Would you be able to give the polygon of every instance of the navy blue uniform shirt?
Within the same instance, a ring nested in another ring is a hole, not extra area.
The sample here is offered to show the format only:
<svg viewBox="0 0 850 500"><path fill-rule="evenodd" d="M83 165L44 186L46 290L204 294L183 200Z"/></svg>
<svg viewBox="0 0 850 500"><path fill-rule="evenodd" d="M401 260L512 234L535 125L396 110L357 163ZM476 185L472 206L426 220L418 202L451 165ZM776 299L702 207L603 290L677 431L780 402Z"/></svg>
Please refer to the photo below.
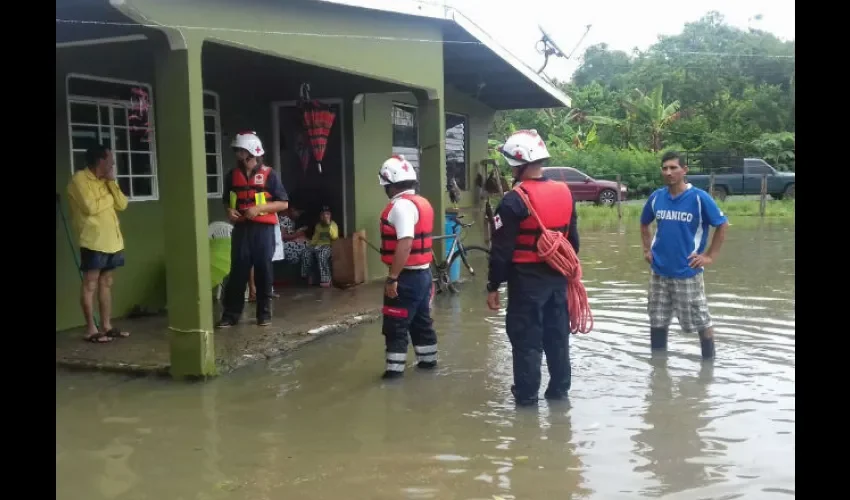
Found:
<svg viewBox="0 0 850 500"><path fill-rule="evenodd" d="M506 194L497 208L494 217L495 225L491 240L491 250L489 263L488 286L492 289L507 281L511 274L525 275L544 278L548 277L563 280L563 276L546 263L541 263L514 265L512 259L519 226L522 220L530 216L530 212L517 193L512 190ZM577 217L575 200L573 199L572 213L569 225L567 237L577 255L579 251L579 237L577 229ZM543 178L529 179L522 182L557 182Z"/></svg>

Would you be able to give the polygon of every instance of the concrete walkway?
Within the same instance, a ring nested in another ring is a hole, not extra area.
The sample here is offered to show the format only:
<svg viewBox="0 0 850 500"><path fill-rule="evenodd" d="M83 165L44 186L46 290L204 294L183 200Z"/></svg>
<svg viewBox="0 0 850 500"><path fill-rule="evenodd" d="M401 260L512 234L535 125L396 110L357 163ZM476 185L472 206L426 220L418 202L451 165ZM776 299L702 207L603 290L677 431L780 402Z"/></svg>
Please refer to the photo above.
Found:
<svg viewBox="0 0 850 500"><path fill-rule="evenodd" d="M295 288L282 290L273 305L273 325L266 327L255 326L253 305L247 303L241 324L236 327L215 331L216 362L221 375L251 363L282 355L323 336L344 331L355 325L379 320L383 285L377 283L358 286L347 290L312 288ZM116 339L107 344L97 344L83 341L84 327L57 333L56 342L56 361L58 366L74 369L97 370L142 374L167 374L169 366L168 318L162 316L135 319L115 320L114 325L132 334L129 338ZM216 306L216 319L220 312Z"/></svg>

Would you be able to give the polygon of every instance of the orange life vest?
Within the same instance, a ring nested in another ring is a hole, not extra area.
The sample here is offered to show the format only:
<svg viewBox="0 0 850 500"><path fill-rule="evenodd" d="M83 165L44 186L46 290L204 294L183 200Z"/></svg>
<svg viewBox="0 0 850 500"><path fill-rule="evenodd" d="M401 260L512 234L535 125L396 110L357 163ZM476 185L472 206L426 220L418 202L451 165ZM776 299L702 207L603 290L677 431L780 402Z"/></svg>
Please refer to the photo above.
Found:
<svg viewBox="0 0 850 500"><path fill-rule="evenodd" d="M419 215L418 221L414 227L414 235L410 255L405 263L405 267L425 265L432 262L432 242L434 218L434 211L429 201L419 195L403 194L400 198L409 200L415 205ZM396 229L388 222L388 216L393 206L393 202L390 202L383 211L380 218L381 248L381 261L388 265L392 265L394 255L398 242Z"/></svg>
<svg viewBox="0 0 850 500"><path fill-rule="evenodd" d="M532 180L523 182L518 186L526 195L546 228L553 231L567 233L572 214L573 200L571 192L566 183L547 181ZM545 261L537 253L537 242L543 232L534 216L529 216L521 221L515 242L515 247L512 259L512 263L540 263Z"/></svg>
<svg viewBox="0 0 850 500"><path fill-rule="evenodd" d="M266 189L268 178L271 172L271 168L267 166L263 166L255 170L251 179L247 178L242 168L238 167L233 169L231 174L232 188L230 195L230 207L242 211L254 206L266 204L271 195ZM268 224L279 224L278 218L276 213L264 213L250 220L254 222Z"/></svg>

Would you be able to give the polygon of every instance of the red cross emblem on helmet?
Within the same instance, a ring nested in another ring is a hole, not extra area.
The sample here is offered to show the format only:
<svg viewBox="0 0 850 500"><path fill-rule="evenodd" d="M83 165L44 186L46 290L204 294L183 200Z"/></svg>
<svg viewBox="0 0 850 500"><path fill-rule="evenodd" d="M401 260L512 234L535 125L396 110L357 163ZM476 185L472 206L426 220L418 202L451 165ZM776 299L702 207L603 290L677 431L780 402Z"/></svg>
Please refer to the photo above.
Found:
<svg viewBox="0 0 850 500"><path fill-rule="evenodd" d="M255 152L259 155L260 151L261 153L261 149L258 145L255 149Z"/></svg>

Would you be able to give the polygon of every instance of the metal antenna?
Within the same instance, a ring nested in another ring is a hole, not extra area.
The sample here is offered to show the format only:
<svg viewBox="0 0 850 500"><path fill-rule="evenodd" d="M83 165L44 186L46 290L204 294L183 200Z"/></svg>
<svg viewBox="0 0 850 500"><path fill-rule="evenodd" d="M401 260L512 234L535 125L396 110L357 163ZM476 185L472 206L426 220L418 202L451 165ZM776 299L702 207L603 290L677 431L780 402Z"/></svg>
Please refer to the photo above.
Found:
<svg viewBox="0 0 850 500"><path fill-rule="evenodd" d="M588 24L585 31L569 54L565 55L544 29L540 26L538 26L542 34L542 38L537 42L536 47L537 51L544 55L544 62L540 69L536 72L540 75L548 64L549 57L553 55L569 60L570 59L586 37L593 25Z"/></svg>

